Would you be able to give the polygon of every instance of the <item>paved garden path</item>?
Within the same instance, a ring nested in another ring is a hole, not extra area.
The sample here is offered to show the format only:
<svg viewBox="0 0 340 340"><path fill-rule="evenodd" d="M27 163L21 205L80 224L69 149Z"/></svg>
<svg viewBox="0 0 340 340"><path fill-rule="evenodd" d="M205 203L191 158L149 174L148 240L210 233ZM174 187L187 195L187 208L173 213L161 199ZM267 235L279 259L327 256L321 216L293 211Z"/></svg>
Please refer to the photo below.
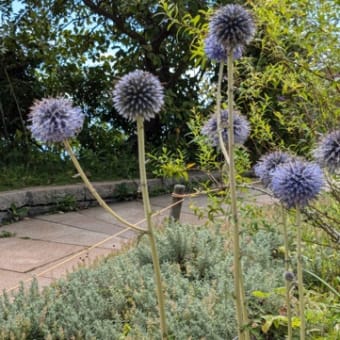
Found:
<svg viewBox="0 0 340 340"><path fill-rule="evenodd" d="M22 280L27 286L33 277L37 277L40 287L48 285L80 265L88 265L99 257L108 255L120 249L136 238L136 233L126 228L100 207L96 207L78 211L38 216L26 219L0 228L14 234L9 238L0 238L0 293L5 289L9 291L15 291ZM143 226L144 212L141 200L110 204L112 208L120 215L130 222ZM200 196L193 198L184 199L180 220L182 223L202 224L205 222L197 218L191 209L192 205L206 207L206 196ZM165 217L169 216L170 209L164 209L173 203L171 195L164 195L150 199L154 212L161 211L152 218L156 226L161 224ZM248 197L262 203L271 201L269 197L253 191ZM95 243L99 246L92 247Z"/></svg>

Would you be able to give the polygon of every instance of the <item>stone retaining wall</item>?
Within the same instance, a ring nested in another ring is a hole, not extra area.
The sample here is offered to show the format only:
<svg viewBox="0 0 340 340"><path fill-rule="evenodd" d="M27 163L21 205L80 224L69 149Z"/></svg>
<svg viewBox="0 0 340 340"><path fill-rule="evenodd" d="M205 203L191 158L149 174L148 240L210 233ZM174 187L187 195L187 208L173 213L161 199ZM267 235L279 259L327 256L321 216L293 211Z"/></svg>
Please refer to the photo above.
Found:
<svg viewBox="0 0 340 340"><path fill-rule="evenodd" d="M0 225L20 218L24 216L32 216L56 211L77 209L85 208L98 205L96 201L86 187L82 183L73 185L38 187L26 188L18 190L0 192ZM109 203L136 198L140 194L139 189L139 180L120 180L122 181L102 182L93 183L96 189L103 199ZM175 181L164 181L160 179L149 179L148 184L150 194L156 194L162 192L171 192ZM198 172L190 176L190 182L198 182L208 178L203 174Z"/></svg>

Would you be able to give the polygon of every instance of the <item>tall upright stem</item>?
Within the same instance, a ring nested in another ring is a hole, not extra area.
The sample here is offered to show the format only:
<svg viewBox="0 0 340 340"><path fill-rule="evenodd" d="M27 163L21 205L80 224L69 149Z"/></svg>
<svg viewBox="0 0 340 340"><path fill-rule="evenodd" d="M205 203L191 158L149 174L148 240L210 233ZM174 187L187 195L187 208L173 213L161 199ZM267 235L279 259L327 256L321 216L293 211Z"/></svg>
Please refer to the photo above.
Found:
<svg viewBox="0 0 340 340"><path fill-rule="evenodd" d="M243 339L248 340L250 337L248 329L243 327L249 323L246 305L243 278L240 247L240 236L238 215L235 173L234 150L234 120L233 113L234 109L233 96L233 52L231 48L228 52L227 66L228 70L228 140L229 162L229 180L231 201L232 223L233 227L234 247L233 249L234 253L234 276L235 286L236 304L239 326L241 334L240 333L239 339Z"/></svg>
<svg viewBox="0 0 340 340"><path fill-rule="evenodd" d="M111 215L120 222L132 229L136 230L136 231L145 233L147 231L146 230L128 222L112 210L102 198L88 179L85 173L82 168L73 152L71 145L70 145L68 140L64 140L63 142L66 150L68 153L75 167L83 181L85 185L97 201L101 207L102 207Z"/></svg>
<svg viewBox="0 0 340 340"><path fill-rule="evenodd" d="M152 213L148 190L147 181L146 171L145 166L145 153L144 130L144 118L138 115L137 120L138 150L139 163L140 179L140 185L142 194L145 217L147 222L148 233L150 244L155 277L156 289L159 308L160 320L161 335L162 339L167 339L167 329L164 296L163 292L159 259L151 218Z"/></svg>
<svg viewBox="0 0 340 340"><path fill-rule="evenodd" d="M287 214L286 210L282 207L282 217L284 241L285 252L284 256L285 264L285 271L288 272L290 268L289 261L290 261L289 254L289 242L288 238L287 221ZM290 294L290 282L287 280L285 280L285 296L287 309L288 331L288 336L287 340L292 340L292 315L291 311Z"/></svg>
<svg viewBox="0 0 340 340"><path fill-rule="evenodd" d="M237 324L237 331L239 340L245 340L244 334L242 331L243 327L243 323L242 300L240 286L240 271L239 262L240 254L239 247L236 246L236 243L239 244L239 235L238 231L235 235L235 227L233 231L234 239L233 251L234 257L234 279L235 297L235 301ZM216 97L216 113L217 129L219 144L219 146L223 154L226 167L229 170L232 165L228 152L226 148L222 133L223 129L221 119L221 101L222 97L221 92L221 87L223 75L224 64L222 61L219 66L218 79ZM228 66L228 85L229 87L229 64ZM231 183L230 178L230 172L229 175L229 183ZM230 95L228 87L228 97ZM228 132L230 136L230 129ZM228 123L230 124L230 120ZM230 147L229 150L230 153Z"/></svg>
<svg viewBox="0 0 340 340"><path fill-rule="evenodd" d="M223 75L224 64L222 61L219 65L218 80L217 86L216 101L216 112L217 130L219 142L219 146L221 150L225 160L226 165L229 166L230 162L228 152L226 148L225 143L223 139L223 134L222 134L224 127L222 127L221 116L221 87Z"/></svg>
<svg viewBox="0 0 340 340"><path fill-rule="evenodd" d="M303 275L303 271L302 266L303 268L302 259L302 242L301 219L301 212L299 207L296 207L296 217L297 239L297 269L298 283L299 303L300 325L300 340L305 340L305 331L306 327L305 325L304 308L304 296Z"/></svg>

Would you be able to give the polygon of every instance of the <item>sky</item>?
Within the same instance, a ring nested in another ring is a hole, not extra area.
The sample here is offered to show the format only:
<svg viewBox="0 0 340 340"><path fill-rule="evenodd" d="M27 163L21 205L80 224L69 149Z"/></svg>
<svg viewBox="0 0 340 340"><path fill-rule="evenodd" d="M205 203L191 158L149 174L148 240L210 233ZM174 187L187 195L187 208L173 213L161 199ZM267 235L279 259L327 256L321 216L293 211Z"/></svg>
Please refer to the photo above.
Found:
<svg viewBox="0 0 340 340"><path fill-rule="evenodd" d="M12 9L13 7L14 12L16 12L23 8L24 7L23 4L22 5L19 1L15 0L14 0L12 4Z"/></svg>

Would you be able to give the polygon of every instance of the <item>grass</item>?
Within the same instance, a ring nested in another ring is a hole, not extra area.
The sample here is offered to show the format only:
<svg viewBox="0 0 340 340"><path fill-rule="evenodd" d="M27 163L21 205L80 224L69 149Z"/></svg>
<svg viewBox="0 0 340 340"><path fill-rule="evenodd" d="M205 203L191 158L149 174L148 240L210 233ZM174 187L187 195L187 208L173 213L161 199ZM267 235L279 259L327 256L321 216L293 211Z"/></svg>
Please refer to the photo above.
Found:
<svg viewBox="0 0 340 340"><path fill-rule="evenodd" d="M17 234L4 230L1 230L0 233L0 238L6 238L13 237Z"/></svg>
<svg viewBox="0 0 340 340"><path fill-rule="evenodd" d="M65 152L60 146L52 146L43 150L32 144L25 152L18 146L6 147L0 144L0 153L5 156L0 160L0 191L17 189L31 186L54 185L59 185L80 183L81 179L76 176L77 173ZM133 152L128 152L128 146L121 152L112 152L112 150L98 150L98 152L88 151L82 151L79 159L91 181L99 181L136 178L138 173L136 157Z"/></svg>
<svg viewBox="0 0 340 340"><path fill-rule="evenodd" d="M0 163L0 191L4 191L18 189L26 187L35 186L60 185L73 184L81 183L81 179L77 175L76 171L73 166L69 161L60 161L52 163L45 161L23 165L22 163L10 164L5 165ZM85 162L84 166L87 170L86 171L92 181L99 181L114 180L132 178L136 176L136 172L133 168L129 169L129 165L120 164L119 171L117 171L118 166L113 164L101 164L99 169L93 164L88 166ZM105 168L105 172L101 171Z"/></svg>

